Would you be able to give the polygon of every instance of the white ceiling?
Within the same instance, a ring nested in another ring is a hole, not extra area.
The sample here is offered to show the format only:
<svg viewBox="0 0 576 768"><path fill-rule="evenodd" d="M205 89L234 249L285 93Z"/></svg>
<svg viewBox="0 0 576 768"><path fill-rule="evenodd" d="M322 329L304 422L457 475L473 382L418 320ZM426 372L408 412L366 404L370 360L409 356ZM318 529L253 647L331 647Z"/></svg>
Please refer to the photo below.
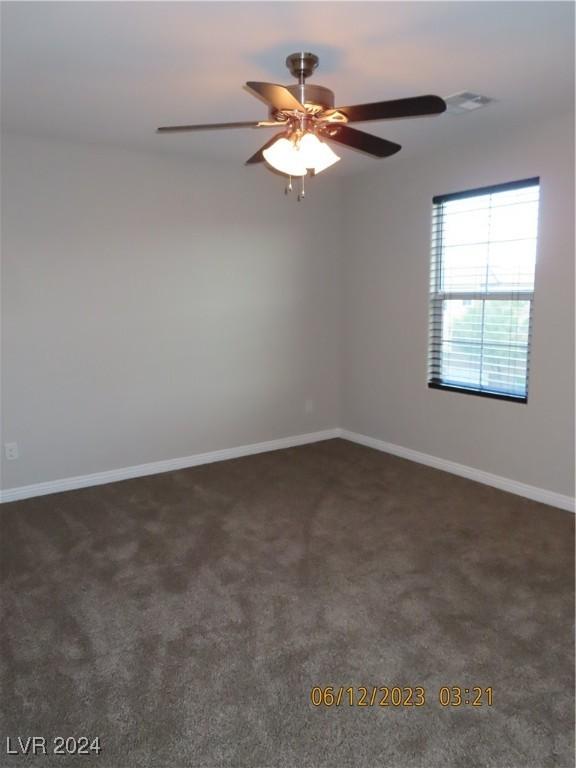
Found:
<svg viewBox="0 0 576 768"><path fill-rule="evenodd" d="M570 2L9 2L2 3L2 130L103 143L181 154L185 157L224 157L241 165L271 134L269 128L158 136L154 132L157 125L264 119L266 107L242 88L246 80L293 82L283 62L288 53L307 49L320 55L320 66L311 81L334 89L337 103L348 104L433 93L444 97L466 89L495 98L496 104L467 115L363 124L358 127L402 144L404 150L394 158L378 161L344 148L337 171L346 173L432 152L444 145L517 128L521 124L547 119L574 108L574 5Z"/></svg>

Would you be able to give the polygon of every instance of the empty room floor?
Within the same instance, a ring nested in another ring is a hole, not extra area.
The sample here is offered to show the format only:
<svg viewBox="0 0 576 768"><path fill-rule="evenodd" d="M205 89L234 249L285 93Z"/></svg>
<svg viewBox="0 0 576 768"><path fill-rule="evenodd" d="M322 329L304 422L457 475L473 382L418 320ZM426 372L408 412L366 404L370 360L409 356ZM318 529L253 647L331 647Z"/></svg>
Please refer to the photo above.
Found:
<svg viewBox="0 0 576 768"><path fill-rule="evenodd" d="M6 504L1 509L3 733L11 737L45 736L50 753L54 737L100 737L101 752L80 757L3 755L5 765L94 765L100 768L167 767L321 768L331 766L425 768L468 765L496 768L542 768L573 765L573 707L574 517L569 513L339 439L129 481ZM385 688L402 688L402 701L386 697Z"/></svg>

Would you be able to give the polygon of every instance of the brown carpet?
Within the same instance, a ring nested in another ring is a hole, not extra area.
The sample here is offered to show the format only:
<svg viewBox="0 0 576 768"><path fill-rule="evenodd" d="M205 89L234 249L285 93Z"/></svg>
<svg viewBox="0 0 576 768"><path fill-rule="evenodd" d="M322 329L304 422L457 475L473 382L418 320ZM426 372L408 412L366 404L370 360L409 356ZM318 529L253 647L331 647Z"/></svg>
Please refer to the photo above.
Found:
<svg viewBox="0 0 576 768"><path fill-rule="evenodd" d="M151 477L7 504L1 508L2 642L2 715L0 764L7 766L98 766L102 768L341 768L438 768L443 767L538 768L574 766L573 721L574 518L571 514L341 440L330 441ZM6 737L18 749L17 737L44 736L49 754L57 737L100 737L100 755L74 756L8 756ZM378 706L385 694L379 691L370 707L373 687L424 687L424 706ZM441 706L437 696L442 686L482 687L482 706ZM344 688L339 706L314 707L309 696L313 686ZM493 706L486 704L488 686L493 689Z"/></svg>

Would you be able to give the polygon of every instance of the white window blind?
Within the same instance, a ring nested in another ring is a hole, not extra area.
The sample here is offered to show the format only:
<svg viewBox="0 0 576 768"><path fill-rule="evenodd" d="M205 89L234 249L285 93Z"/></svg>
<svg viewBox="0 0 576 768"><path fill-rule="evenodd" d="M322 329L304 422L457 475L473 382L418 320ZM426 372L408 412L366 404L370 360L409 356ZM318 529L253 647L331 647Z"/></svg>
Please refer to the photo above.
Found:
<svg viewBox="0 0 576 768"><path fill-rule="evenodd" d="M535 178L497 186L433 198L433 224L430 304L429 386L522 401L527 401L529 361L538 224L539 178Z"/></svg>

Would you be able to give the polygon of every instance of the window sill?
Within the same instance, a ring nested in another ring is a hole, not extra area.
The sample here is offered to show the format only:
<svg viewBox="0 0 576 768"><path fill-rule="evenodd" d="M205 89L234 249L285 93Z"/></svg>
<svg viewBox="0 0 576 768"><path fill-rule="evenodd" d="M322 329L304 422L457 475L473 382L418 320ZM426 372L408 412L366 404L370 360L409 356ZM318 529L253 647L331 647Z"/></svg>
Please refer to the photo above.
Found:
<svg viewBox="0 0 576 768"><path fill-rule="evenodd" d="M519 403L527 403L527 396L520 396L477 389L431 381L432 382L428 382L428 387L432 389L442 390L483 397Z"/></svg>

